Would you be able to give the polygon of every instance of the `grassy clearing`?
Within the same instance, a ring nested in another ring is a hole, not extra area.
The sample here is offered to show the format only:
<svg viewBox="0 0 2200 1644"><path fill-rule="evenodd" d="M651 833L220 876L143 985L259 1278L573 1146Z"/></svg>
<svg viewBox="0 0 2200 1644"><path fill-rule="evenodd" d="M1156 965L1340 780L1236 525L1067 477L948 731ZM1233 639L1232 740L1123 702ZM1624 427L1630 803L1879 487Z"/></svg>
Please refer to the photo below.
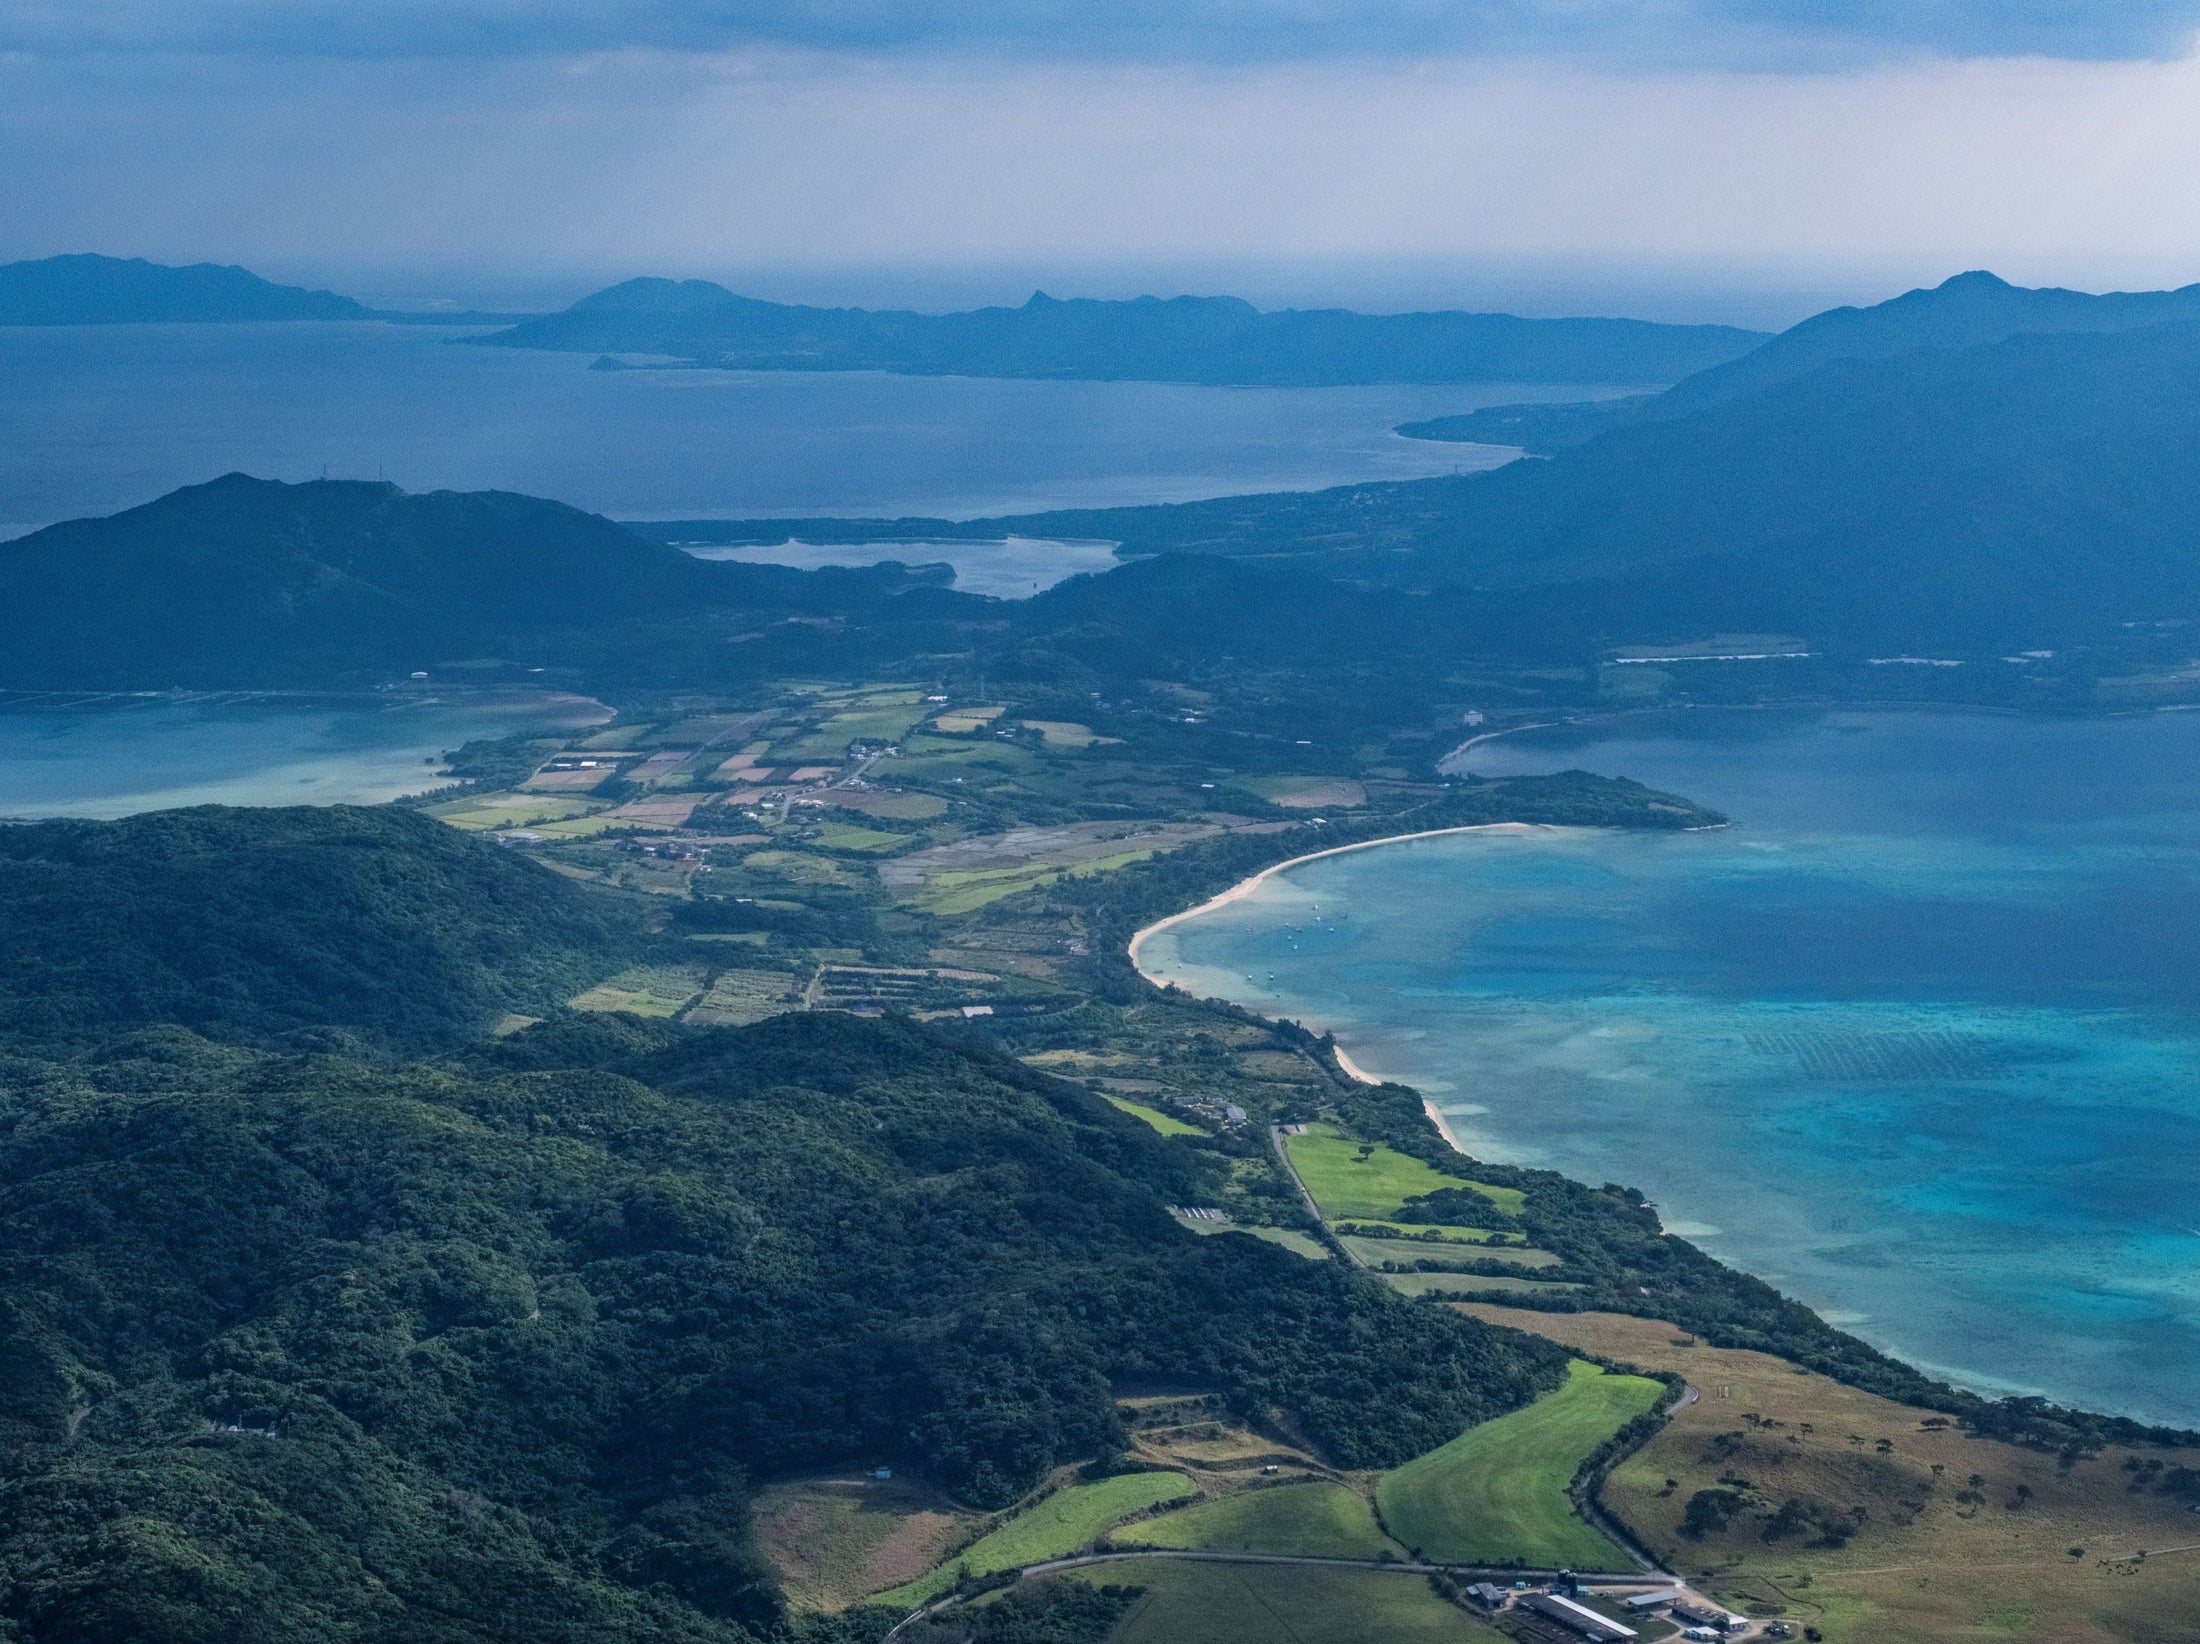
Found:
<svg viewBox="0 0 2200 1644"><path fill-rule="evenodd" d="M1383 1571L1179 1562L1147 1558L1100 1565L1079 1573L1093 1583L1114 1582L1145 1587L1145 1594L1119 1624L1108 1644L1385 1644L1503 1644L1502 1635L1437 1597L1422 1576Z"/></svg>
<svg viewBox="0 0 2200 1644"><path fill-rule="evenodd" d="M1051 749L1082 749L1098 744L1119 744L1122 739L1097 735L1089 726L1073 722L1054 722L1026 719L1023 724L1026 728L1039 732L1046 746Z"/></svg>
<svg viewBox="0 0 2200 1644"><path fill-rule="evenodd" d="M967 913L1020 892L1052 884L1062 877L1084 877L1113 870L1155 855L1152 849L1139 849L1065 866L948 870L929 875L921 889L908 899L921 910L941 917Z"/></svg>
<svg viewBox="0 0 2200 1644"><path fill-rule="evenodd" d="M913 843L911 836L864 828L848 824L831 823L818 828L814 841L825 848L873 854L884 854L905 848Z"/></svg>
<svg viewBox="0 0 2200 1644"><path fill-rule="evenodd" d="M792 1605L798 1609L836 1612L929 1569L979 1521L920 1485L860 1477L801 1480L774 1485L759 1493L753 1510L757 1544L776 1569Z"/></svg>
<svg viewBox="0 0 2200 1644"><path fill-rule="evenodd" d="M1109 1094L1103 1098L1115 1108L1141 1120L1165 1136L1199 1136L1208 1134L1199 1127L1185 1122L1157 1109Z"/></svg>
<svg viewBox="0 0 2200 1644"><path fill-rule="evenodd" d="M1703 1396L1616 1470L1603 1491L1605 1505L1687 1572L1717 1571L1704 1585L1729 1606L1820 1628L1830 1644L1963 1644L2002 1637L2068 1644L2170 1644L2200 1637L2200 1554L2161 1555L2200 1542L2200 1519L2157 1489L2136 1489L2126 1461L2194 1467L2194 1451L2114 1447L2063 1468L2057 1456L1969 1436L1927 1412L1873 1396L1762 1353L1706 1346L1666 1322L1598 1313L1560 1315L1470 1304L1462 1311L1623 1361L1683 1373ZM1842 1546L1806 1533L1767 1537L1773 1511L1801 1497L1864 1513ZM1725 1527L1691 1539L1679 1530L1689 1501L1698 1491L1733 1489L1730 1479L1745 1479L1744 1503Z"/></svg>
<svg viewBox="0 0 2200 1644"><path fill-rule="evenodd" d="M1403 1551L1379 1527L1368 1499L1341 1483L1322 1480L1274 1487L1258 1488L1173 1511L1129 1526L1109 1537L1113 1544L1184 1549L1372 1559Z"/></svg>
<svg viewBox="0 0 2200 1644"><path fill-rule="evenodd" d="M1258 1225L1198 1220L1178 1217L1178 1225L1204 1237L1231 1234L1247 1235L1281 1246L1309 1259L1330 1260L1331 1252L1317 1240L1306 1234L1295 1230Z"/></svg>
<svg viewBox="0 0 2200 1644"><path fill-rule="evenodd" d="M586 1011L621 1011L649 1017L671 1017L702 995L709 973L701 967L657 966L632 968L568 1000L571 1009Z"/></svg>
<svg viewBox="0 0 2200 1644"><path fill-rule="evenodd" d="M979 1576L1073 1554L1096 1540L1102 1532L1135 1513L1197 1493L1195 1486L1181 1473L1139 1472L1060 1489L1004 1523L925 1576L880 1595L880 1603L912 1607L952 1587L960 1570Z"/></svg>
<svg viewBox="0 0 2200 1644"><path fill-rule="evenodd" d="M1524 1234L1453 1225L1400 1223L1378 1218L1342 1218L1355 1229L1363 1228L1380 1230L1369 1236L1428 1242L1452 1242L1473 1245L1524 1245L1527 1239ZM1429 1239L1430 1234L1438 1235L1436 1239Z"/></svg>
<svg viewBox="0 0 2200 1644"><path fill-rule="evenodd" d="M1623 1570L1628 1563L1604 1536L1577 1516L1566 1490L1583 1460L1628 1421L1654 1406L1664 1388L1648 1378L1611 1374L1586 1361L1576 1360L1566 1383L1526 1408L1487 1422L1384 1476L1376 1492L1384 1520L1398 1539L1429 1557L1455 1562L1496 1562L1513 1558L1534 1565Z"/></svg>
<svg viewBox="0 0 2200 1644"><path fill-rule="evenodd" d="M1372 1239L1342 1234L1340 1242L1360 1260L1376 1267L1385 1262L1408 1264L1424 1261L1452 1264L1480 1261L1498 1261L1527 1270L1558 1265L1561 1259L1552 1253L1519 1246L1479 1248L1459 1244L1409 1240Z"/></svg>
<svg viewBox="0 0 2200 1644"><path fill-rule="evenodd" d="M1518 1214L1526 1199L1521 1190L1489 1186L1443 1174L1422 1161L1376 1143L1363 1159L1361 1145L1328 1126L1311 1126L1305 1134L1286 1138L1293 1165L1328 1220L1390 1219L1402 1208L1406 1199L1448 1188L1465 1188L1481 1194L1503 1212Z"/></svg>

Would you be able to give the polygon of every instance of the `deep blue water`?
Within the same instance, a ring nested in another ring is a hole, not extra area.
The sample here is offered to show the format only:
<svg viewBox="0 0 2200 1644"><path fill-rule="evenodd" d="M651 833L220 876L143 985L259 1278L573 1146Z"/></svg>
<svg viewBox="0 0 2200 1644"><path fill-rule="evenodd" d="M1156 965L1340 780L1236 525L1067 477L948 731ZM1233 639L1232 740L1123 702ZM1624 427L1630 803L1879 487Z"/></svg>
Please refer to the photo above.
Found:
<svg viewBox="0 0 2200 1644"><path fill-rule="evenodd" d="M1389 432L1397 423L1517 399L1577 399L1594 390L1510 385L1272 389L898 377L875 373L593 372L589 356L463 346L444 328L359 324L0 328L0 537L64 518L112 511L235 469L278 479L386 477L410 489L505 487L629 518L821 515L972 517L1043 509L1157 502L1469 471L1507 459L1510 451L1403 439Z"/></svg>
<svg viewBox="0 0 2200 1644"><path fill-rule="evenodd" d="M1486 774L1578 767L1640 778L1728 811L1732 829L1671 837L1564 830L1454 836L1313 862L1148 946L1147 968L1269 1011L1334 1026L1360 1063L1431 1092L1471 1150L1643 1187L1671 1225L1889 1350L1965 1383L2200 1427L2200 718L2182 713L2092 722L1859 713L1812 716L1722 713L1485 742L1465 762Z"/></svg>

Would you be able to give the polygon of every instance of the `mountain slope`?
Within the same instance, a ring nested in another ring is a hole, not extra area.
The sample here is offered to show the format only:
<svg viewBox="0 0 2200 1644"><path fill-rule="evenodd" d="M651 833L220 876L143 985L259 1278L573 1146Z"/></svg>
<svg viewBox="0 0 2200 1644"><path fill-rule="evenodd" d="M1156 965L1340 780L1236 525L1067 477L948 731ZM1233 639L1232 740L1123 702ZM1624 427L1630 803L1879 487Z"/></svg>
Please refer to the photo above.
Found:
<svg viewBox="0 0 2200 1644"><path fill-rule="evenodd" d="M2168 325L2200 324L2200 284L2162 292L2088 294L2059 288L2018 288L1985 271L1973 271L1870 307L1841 307L1813 316L1736 359L1699 371L1660 394L1619 401L1493 407L1460 416L1404 425L1399 431L1413 437L1520 445L1532 452L1549 453L1634 423L1676 418L1732 402L1842 360L1880 360L1920 350L1969 349L2025 335L2108 334Z"/></svg>
<svg viewBox="0 0 2200 1644"><path fill-rule="evenodd" d="M393 485L338 480L289 485L232 474L111 517L67 522L0 545L0 595L17 621L3 669L6 683L260 684L321 681L356 670L402 671L447 658L490 653L524 635L580 629L671 608L737 584L715 568L562 504L504 493L404 493Z"/></svg>
<svg viewBox="0 0 2200 1644"><path fill-rule="evenodd" d="M1760 334L1721 326L1681 326L1620 319L1536 319L1452 312L1375 316L1340 310L1263 312L1238 299L1189 297L1058 301L1038 293L1022 306L941 315L780 305L741 297L708 282L635 279L478 341L499 346L668 355L749 369L816 370L876 369L906 373L1288 385L1446 381L1662 382L1735 357L1762 339Z"/></svg>
<svg viewBox="0 0 2200 1644"><path fill-rule="evenodd" d="M0 926L10 933L0 965L0 1043L16 1049L68 1049L147 1024L177 1023L209 1037L247 1043L350 1036L376 1047L420 1051L478 1037L506 1010L544 1012L629 959L642 940L638 918L523 859L484 846L415 812L385 808L309 807L248 811L209 806L105 822L59 821L0 828Z"/></svg>
<svg viewBox="0 0 2200 1644"><path fill-rule="evenodd" d="M333 293L271 283L240 267L204 264L177 267L87 253L0 265L0 325L68 325L167 322L230 322L364 320L375 316L361 304Z"/></svg>
<svg viewBox="0 0 2200 1644"><path fill-rule="evenodd" d="M150 1034L50 1072L16 1066L0 1105L1 1618L34 1644L255 1640L673 1640L733 1644L780 1633L778 1594L747 1533L750 1490L784 1474L892 1462L987 1507L1013 1500L1056 1465L1107 1454L1119 1441L1110 1378L1163 1378L1212 1388L1248 1414L1281 1406L1349 1466L1389 1465L1531 1397L1559 1376L1563 1351L1401 1299L1350 1271L1249 1239L1193 1237L1167 1215L1210 1168L1084 1091L914 1025L801 1015L738 1031L603 1029L514 1053L537 1071L268 1059Z"/></svg>

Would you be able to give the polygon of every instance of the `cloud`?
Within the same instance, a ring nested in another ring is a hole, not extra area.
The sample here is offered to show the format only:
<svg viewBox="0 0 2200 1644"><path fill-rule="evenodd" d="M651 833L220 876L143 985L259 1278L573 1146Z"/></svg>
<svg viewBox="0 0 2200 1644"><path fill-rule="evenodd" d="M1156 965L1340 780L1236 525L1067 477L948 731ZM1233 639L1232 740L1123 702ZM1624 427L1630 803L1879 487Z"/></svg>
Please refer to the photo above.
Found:
<svg viewBox="0 0 2200 1644"><path fill-rule="evenodd" d="M178 51L328 57L573 55L634 49L708 53L762 47L887 54L984 55L1058 61L1241 63L1494 54L1586 57L1607 62L1822 67L1914 52L1953 58L2036 56L2087 60L2162 59L2184 55L2200 27L2200 0L0 0L0 52L53 53Z"/></svg>
<svg viewBox="0 0 2200 1644"><path fill-rule="evenodd" d="M1204 65L984 65L789 53L629 53L573 61L52 61L0 65L0 173L9 179L0 257L82 249L335 270L346 263L561 264L602 272L725 275L773 267L1139 259L1151 266L1288 258L1898 267L1916 281L1982 265L2030 283L2184 283L2200 275L2200 63L1914 62L1837 74L1627 73L1551 61Z"/></svg>

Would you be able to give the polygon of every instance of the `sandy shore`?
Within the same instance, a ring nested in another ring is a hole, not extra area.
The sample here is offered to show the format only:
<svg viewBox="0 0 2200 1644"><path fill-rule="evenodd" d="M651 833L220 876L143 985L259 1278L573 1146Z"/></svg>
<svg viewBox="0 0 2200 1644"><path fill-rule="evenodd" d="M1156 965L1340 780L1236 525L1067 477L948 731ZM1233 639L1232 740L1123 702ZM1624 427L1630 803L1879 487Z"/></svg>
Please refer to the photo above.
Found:
<svg viewBox="0 0 2200 1644"><path fill-rule="evenodd" d="M1373 839L1303 854L1269 866L1198 906L1167 917L1137 931L1131 939L1126 952L1136 966L1144 943L1152 936L1248 896L1271 877L1313 860L1414 840L1457 834L1493 832L1516 833L1558 831L1548 825L1519 823L1493 823L1437 829Z"/></svg>
<svg viewBox="0 0 2200 1644"><path fill-rule="evenodd" d="M1492 823L1429 830L1374 839L1303 854L1267 867L1198 906L1166 917L1134 933L1126 951L1135 967L1147 938L1246 897L1274 875L1318 859L1420 839L1467 833L1524 833L1557 831L1548 825L1519 823ZM1352 1080L1370 1085L1386 1082L1362 1070L1341 1047L1333 1049L1339 1066ZM1423 1095L1424 1111L1455 1151L1465 1152L1434 1103ZM1140 967L1142 974L1159 985L1159 980Z"/></svg>

